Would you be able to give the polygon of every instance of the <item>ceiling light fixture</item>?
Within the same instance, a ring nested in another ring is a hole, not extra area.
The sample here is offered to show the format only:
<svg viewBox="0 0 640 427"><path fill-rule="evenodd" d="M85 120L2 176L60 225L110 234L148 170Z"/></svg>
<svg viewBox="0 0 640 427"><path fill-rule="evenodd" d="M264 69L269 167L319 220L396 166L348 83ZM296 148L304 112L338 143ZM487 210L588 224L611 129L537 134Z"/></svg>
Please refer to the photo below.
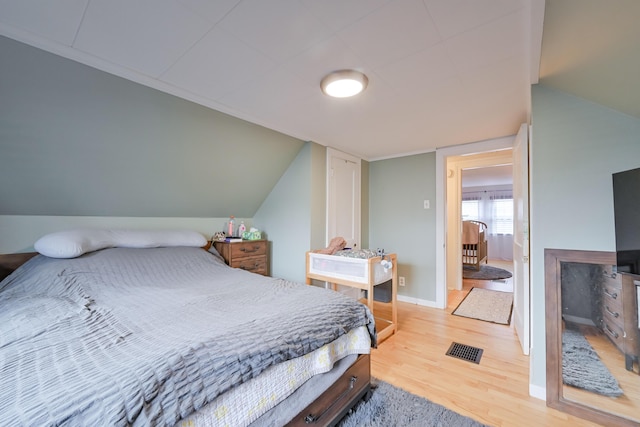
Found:
<svg viewBox="0 0 640 427"><path fill-rule="evenodd" d="M334 71L323 78L320 85L322 90L325 94L333 97L342 98L354 96L360 93L367 87L368 79L363 73L353 70L341 70L337 71Z"/></svg>

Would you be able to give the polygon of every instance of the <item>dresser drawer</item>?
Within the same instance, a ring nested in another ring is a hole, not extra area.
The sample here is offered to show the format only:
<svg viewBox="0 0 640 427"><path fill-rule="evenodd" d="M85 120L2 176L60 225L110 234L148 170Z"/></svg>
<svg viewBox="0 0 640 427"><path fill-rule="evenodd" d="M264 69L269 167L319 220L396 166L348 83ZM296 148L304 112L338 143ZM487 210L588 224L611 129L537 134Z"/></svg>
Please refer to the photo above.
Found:
<svg viewBox="0 0 640 427"><path fill-rule="evenodd" d="M266 275L267 269L267 263L266 254L261 256L249 257L235 259L231 262L230 266L234 268L238 268L258 274Z"/></svg>
<svg viewBox="0 0 640 427"><path fill-rule="evenodd" d="M624 353L625 344L624 341L624 335L623 331L618 324L608 321L606 317L603 320L603 327L602 329L604 333L614 344L620 351Z"/></svg>
<svg viewBox="0 0 640 427"><path fill-rule="evenodd" d="M620 322L623 318L623 307L621 294L617 291L612 291L614 292L608 293L603 292L602 301L602 310L603 316L609 315L611 318L620 319Z"/></svg>
<svg viewBox="0 0 640 427"><path fill-rule="evenodd" d="M604 304L602 313L603 317L603 322L622 331L624 330L624 319L622 315L620 310L614 306Z"/></svg>

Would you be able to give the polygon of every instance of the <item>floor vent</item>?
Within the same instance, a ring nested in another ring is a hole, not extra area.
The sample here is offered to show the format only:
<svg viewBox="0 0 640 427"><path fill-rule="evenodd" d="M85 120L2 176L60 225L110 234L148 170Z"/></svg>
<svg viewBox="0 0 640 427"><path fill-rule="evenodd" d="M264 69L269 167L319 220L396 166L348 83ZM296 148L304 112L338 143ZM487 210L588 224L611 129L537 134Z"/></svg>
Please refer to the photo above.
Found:
<svg viewBox="0 0 640 427"><path fill-rule="evenodd" d="M453 342L449 348L446 354L447 356L451 356L478 364L479 364L483 353L482 349L466 345Z"/></svg>

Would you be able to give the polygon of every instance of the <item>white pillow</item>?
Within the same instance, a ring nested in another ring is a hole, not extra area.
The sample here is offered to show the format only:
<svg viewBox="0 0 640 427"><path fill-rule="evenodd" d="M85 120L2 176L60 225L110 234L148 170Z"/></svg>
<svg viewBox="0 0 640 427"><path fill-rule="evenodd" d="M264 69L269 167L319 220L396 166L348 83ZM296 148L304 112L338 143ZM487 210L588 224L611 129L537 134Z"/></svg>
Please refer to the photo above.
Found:
<svg viewBox="0 0 640 427"><path fill-rule="evenodd" d="M204 247L207 243L206 238L198 232L187 230L139 230L97 229L77 229L48 234L35 241L34 247L40 254L54 258L75 258L85 253L107 248L116 247L141 248L181 246Z"/></svg>

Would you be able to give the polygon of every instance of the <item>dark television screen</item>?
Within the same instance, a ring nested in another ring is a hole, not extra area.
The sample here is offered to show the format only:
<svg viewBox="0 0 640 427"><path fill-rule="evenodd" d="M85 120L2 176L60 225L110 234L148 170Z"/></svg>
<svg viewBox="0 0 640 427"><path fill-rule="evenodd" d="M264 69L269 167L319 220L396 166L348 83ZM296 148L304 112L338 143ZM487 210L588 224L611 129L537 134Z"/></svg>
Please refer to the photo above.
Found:
<svg viewBox="0 0 640 427"><path fill-rule="evenodd" d="M640 168L630 170L613 174L614 213L617 261L617 268L619 272L626 272L636 274L640 274Z"/></svg>

